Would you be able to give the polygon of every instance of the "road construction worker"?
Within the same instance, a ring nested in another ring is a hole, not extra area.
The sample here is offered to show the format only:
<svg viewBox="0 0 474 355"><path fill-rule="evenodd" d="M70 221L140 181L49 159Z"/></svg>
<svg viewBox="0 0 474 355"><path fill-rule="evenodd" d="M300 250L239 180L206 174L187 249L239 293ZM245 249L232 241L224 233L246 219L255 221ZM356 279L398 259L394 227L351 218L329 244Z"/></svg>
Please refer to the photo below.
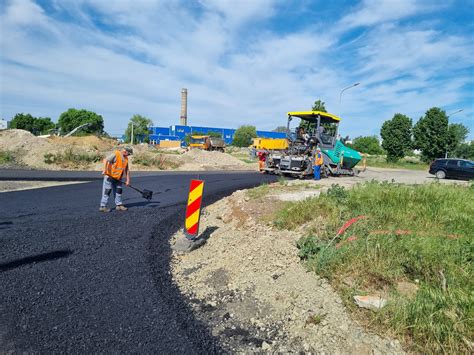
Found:
<svg viewBox="0 0 474 355"><path fill-rule="evenodd" d="M314 159L313 169L314 177L315 180L320 180L321 176L321 167L323 164L323 157L321 151L322 150L318 147L315 154Z"/></svg>
<svg viewBox="0 0 474 355"><path fill-rule="evenodd" d="M128 187L130 183L130 173L128 163L128 156L133 154L133 149L129 145L120 150L117 150L112 154L108 156L104 159L104 168L102 173L104 176L102 193L102 197L100 203L100 212L110 212L111 210L107 208L107 204L110 194L113 193L115 200L116 210L121 211L125 211L128 209L123 205L122 198L122 178L125 177L125 183Z"/></svg>
<svg viewBox="0 0 474 355"><path fill-rule="evenodd" d="M262 173L264 173L265 163L267 157L268 151L264 148L263 148L264 150L263 151L259 151L257 154L259 161L259 171Z"/></svg>

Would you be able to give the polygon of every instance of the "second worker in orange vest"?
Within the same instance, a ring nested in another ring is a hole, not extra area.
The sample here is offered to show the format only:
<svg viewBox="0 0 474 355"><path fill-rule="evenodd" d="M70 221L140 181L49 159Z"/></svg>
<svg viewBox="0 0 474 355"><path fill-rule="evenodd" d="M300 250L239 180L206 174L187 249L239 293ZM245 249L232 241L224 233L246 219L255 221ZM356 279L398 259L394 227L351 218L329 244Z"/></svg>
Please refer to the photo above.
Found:
<svg viewBox="0 0 474 355"><path fill-rule="evenodd" d="M321 169L321 165L322 167L324 161L323 158L321 151L322 150L318 147L315 154L314 159L313 171L315 180L320 180Z"/></svg>
<svg viewBox="0 0 474 355"><path fill-rule="evenodd" d="M123 205L122 198L122 177L126 178L126 185L130 185L130 175L128 163L128 156L133 154L133 149L127 145L121 150L117 150L111 155L104 159L104 168L103 173L104 177L101 202L99 212L110 212L110 208L107 208L107 204L110 194L113 193L115 200L116 210L125 211L128 209Z"/></svg>

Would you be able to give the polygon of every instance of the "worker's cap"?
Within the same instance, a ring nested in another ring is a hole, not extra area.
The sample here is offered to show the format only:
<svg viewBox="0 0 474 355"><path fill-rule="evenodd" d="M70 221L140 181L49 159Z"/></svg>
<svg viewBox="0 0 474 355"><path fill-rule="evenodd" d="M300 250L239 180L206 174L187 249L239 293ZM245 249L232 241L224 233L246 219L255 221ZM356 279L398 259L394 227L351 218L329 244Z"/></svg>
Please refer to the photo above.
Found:
<svg viewBox="0 0 474 355"><path fill-rule="evenodd" d="M321 150L318 146L316 150L318 151L322 151Z"/></svg>
<svg viewBox="0 0 474 355"><path fill-rule="evenodd" d="M131 155L132 153L133 155L133 148L130 146L126 146L123 148L126 152L127 150L127 153Z"/></svg>

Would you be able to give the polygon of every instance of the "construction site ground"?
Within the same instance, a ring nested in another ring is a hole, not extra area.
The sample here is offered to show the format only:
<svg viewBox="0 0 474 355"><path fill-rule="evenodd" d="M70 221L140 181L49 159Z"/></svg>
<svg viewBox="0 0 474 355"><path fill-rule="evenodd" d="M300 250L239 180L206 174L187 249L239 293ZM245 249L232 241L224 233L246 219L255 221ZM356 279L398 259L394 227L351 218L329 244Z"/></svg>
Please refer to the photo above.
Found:
<svg viewBox="0 0 474 355"><path fill-rule="evenodd" d="M10 129L8 130L0 131L0 153L9 155L8 161L0 161L0 168L18 168L48 170L90 170L101 171L103 167L102 159L121 146L116 140L94 136L76 137L38 137L24 130ZM133 170L168 170L191 171L228 170L257 170L257 162L245 159L248 154L248 149L233 148L229 149L230 154L216 151L204 151L199 149L169 148L162 149L146 144L137 144L133 146L134 154L129 158Z"/></svg>
<svg viewBox="0 0 474 355"><path fill-rule="evenodd" d="M234 352L303 352L341 354L396 354L404 352L404 346L398 340L371 333L349 315L341 299L326 280L307 270L299 258L296 243L304 234L304 229L294 231L278 230L273 227L272 221L275 211L287 201L295 201L318 195L334 183L349 188L355 184L373 180L406 183L430 183L435 182L426 172L370 168L356 177L327 178L318 181L308 180L284 180L254 189L238 191L203 210L199 229L209 238L204 246L188 254L174 252L172 269L173 277L179 288L187 297L197 316L211 326L213 335L218 337L227 350ZM179 231L170 242L174 243L183 234ZM468 183L461 181L445 180L441 183Z"/></svg>

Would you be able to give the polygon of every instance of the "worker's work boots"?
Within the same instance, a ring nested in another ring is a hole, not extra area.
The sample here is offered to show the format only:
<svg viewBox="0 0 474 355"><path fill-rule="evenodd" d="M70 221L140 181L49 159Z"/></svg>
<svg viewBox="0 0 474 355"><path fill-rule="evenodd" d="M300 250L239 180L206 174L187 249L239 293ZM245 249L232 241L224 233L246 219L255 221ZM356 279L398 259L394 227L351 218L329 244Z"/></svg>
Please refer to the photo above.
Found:
<svg viewBox="0 0 474 355"><path fill-rule="evenodd" d="M117 211L126 211L129 209L123 205L117 205L116 208Z"/></svg>
<svg viewBox="0 0 474 355"><path fill-rule="evenodd" d="M99 210L101 212L107 213L111 211L109 208L105 207L100 207Z"/></svg>

